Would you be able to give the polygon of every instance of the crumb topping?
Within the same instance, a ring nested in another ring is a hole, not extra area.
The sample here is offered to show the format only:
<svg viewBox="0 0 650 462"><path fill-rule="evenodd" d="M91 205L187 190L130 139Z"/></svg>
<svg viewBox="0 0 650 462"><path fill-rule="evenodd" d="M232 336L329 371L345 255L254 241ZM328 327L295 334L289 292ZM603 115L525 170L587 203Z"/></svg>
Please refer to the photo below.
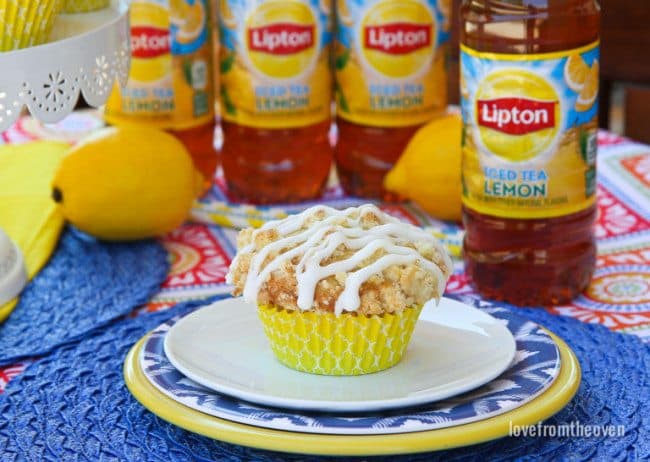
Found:
<svg viewBox="0 0 650 462"><path fill-rule="evenodd" d="M453 267L450 257L436 238L423 230L389 216L373 205L364 205L360 207L338 210L323 206L313 207L298 215L267 223L259 229L248 228L241 231L237 238L238 252L230 267L227 281L235 286L233 295L243 295L245 300L252 303L271 304L290 310L319 310L336 312L355 311L367 315L395 312L441 297Z"/></svg>

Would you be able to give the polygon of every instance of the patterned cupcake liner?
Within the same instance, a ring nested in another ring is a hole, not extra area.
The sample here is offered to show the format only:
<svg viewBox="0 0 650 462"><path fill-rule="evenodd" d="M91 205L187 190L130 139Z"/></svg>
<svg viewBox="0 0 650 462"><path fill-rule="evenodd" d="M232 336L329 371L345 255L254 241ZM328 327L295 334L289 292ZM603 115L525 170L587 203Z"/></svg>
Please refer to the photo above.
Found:
<svg viewBox="0 0 650 462"><path fill-rule="evenodd" d="M65 0L65 3L63 7L63 12L68 13L78 13L89 12L99 10L108 7L110 3L110 0Z"/></svg>
<svg viewBox="0 0 650 462"><path fill-rule="evenodd" d="M314 311L298 312L261 304L258 313L273 352L280 362L293 369L305 372L324 375L358 375L376 372L392 367L400 361L408 345L422 307L409 308L399 313L368 316L359 315L355 313L344 313L338 316L333 313Z"/></svg>
<svg viewBox="0 0 650 462"><path fill-rule="evenodd" d="M37 45L47 42L55 19L63 5L63 0L0 0L0 51L8 51Z"/></svg>

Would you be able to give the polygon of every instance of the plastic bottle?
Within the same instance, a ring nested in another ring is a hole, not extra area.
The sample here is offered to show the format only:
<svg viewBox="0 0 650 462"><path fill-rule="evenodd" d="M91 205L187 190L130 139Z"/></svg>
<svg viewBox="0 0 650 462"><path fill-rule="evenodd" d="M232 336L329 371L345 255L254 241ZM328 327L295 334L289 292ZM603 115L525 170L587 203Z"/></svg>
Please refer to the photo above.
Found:
<svg viewBox="0 0 650 462"><path fill-rule="evenodd" d="M220 100L223 141L221 159L229 194L233 199L257 203L293 202L318 197L328 180L333 155L328 135L331 123L331 73L329 67L329 48L331 40L331 17L330 0L220 0Z"/></svg>
<svg viewBox="0 0 650 462"><path fill-rule="evenodd" d="M464 124L463 167L463 198L466 233L464 247L466 268L474 285L484 297L504 300L519 305L548 305L568 302L587 287L595 267L596 249L593 231L596 209L597 110L600 6L596 0L465 0L461 8L461 95Z"/></svg>
<svg viewBox="0 0 650 462"><path fill-rule="evenodd" d="M206 0L131 0L130 5L130 16L132 59L129 80L125 88L116 87L110 97L105 110L105 119L112 124L148 124L168 131L177 137L190 151L196 168L203 174L206 188L211 182L219 160L213 145L213 136L215 123L214 108L214 85L212 59L212 44L210 36L210 2Z"/></svg>
<svg viewBox="0 0 650 462"><path fill-rule="evenodd" d="M337 0L337 28L335 56L338 141L335 152L338 175L345 191L355 196L394 199L383 187L384 176L392 168L412 136L420 126L445 110L447 102L446 44L449 37L450 9L448 0Z"/></svg>

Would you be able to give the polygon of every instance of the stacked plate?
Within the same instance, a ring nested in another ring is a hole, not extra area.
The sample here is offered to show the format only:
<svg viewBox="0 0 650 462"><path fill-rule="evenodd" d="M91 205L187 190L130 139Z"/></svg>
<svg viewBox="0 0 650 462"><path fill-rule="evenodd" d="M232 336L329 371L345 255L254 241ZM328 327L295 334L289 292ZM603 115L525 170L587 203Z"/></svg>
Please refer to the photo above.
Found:
<svg viewBox="0 0 650 462"><path fill-rule="evenodd" d="M580 370L575 356L562 341L541 327L505 309L480 310L451 299L443 299L437 307L432 303L425 305L405 357L397 366L382 372L354 377L331 377L308 374L288 369L275 360L265 338L255 308L237 298L223 300L161 325L135 345L125 361L125 379L130 391L147 408L167 421L189 430L224 441L268 450L330 455L371 455L430 451L477 443L507 435L514 425L532 425L555 414L574 396L580 381Z"/></svg>

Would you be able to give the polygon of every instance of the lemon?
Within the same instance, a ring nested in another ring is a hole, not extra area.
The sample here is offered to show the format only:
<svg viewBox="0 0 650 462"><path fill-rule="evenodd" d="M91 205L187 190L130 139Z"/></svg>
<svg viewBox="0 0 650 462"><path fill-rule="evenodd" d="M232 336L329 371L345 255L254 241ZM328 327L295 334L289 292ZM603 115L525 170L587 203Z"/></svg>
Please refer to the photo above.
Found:
<svg viewBox="0 0 650 462"><path fill-rule="evenodd" d="M326 15L330 15L331 13L331 1L333 0L319 0L319 7L321 12Z"/></svg>
<svg viewBox="0 0 650 462"><path fill-rule="evenodd" d="M463 98L468 99L470 98L469 90L464 74L465 73L461 73L459 80L460 80L460 93Z"/></svg>
<svg viewBox="0 0 650 462"><path fill-rule="evenodd" d="M237 108L242 108L247 112L254 112L256 106L254 89L255 91L255 86L252 81L252 74L246 69L245 65L236 62L229 71L221 76L222 89L226 89L231 100Z"/></svg>
<svg viewBox="0 0 650 462"><path fill-rule="evenodd" d="M599 87L599 62L596 60L589 69L585 79L584 85L578 97L575 107L577 111L586 111L591 108L597 99Z"/></svg>
<svg viewBox="0 0 650 462"><path fill-rule="evenodd" d="M564 77L567 84L573 91L580 92L584 86L589 70L589 66L587 65L579 54L573 54L567 60L564 70Z"/></svg>
<svg viewBox="0 0 650 462"><path fill-rule="evenodd" d="M462 121L458 114L449 114L433 120L418 130L408 144L399 160L385 178L384 183L385 188L415 201L433 216L440 219L458 221L461 217L461 143Z"/></svg>
<svg viewBox="0 0 650 462"><path fill-rule="evenodd" d="M337 0L337 10L338 16L340 20L344 25L348 26L352 26L353 22L352 14L350 14L346 0Z"/></svg>
<svg viewBox="0 0 650 462"><path fill-rule="evenodd" d="M321 59L318 60L315 66L313 73L314 78L312 80L311 93L314 95L331 95L332 82L329 63L329 53L324 53Z"/></svg>
<svg viewBox="0 0 650 462"><path fill-rule="evenodd" d="M221 21L226 28L232 29L236 28L237 24L237 19L233 13L227 0L220 0L219 5L221 14L220 17Z"/></svg>
<svg viewBox="0 0 650 462"><path fill-rule="evenodd" d="M171 135L153 128L135 125L102 129L76 145L62 161L52 183L54 199L59 203L65 218L81 230L103 240L133 240L156 236L173 230L186 219L194 199L201 186L201 177L194 169L191 158L183 144Z"/></svg>
<svg viewBox="0 0 650 462"><path fill-rule="evenodd" d="M184 0L170 0L169 5L169 19L170 23L174 24L180 27L185 22L184 18L186 10L186 4Z"/></svg>
<svg viewBox="0 0 650 462"><path fill-rule="evenodd" d="M451 0L439 0L438 5L439 9L443 16L443 30L447 32L450 28L452 17L452 9Z"/></svg>
<svg viewBox="0 0 650 462"><path fill-rule="evenodd" d="M183 22L177 33L176 38L180 43L190 43L197 39L205 27L206 19L206 14L202 2L196 1L193 5L185 5Z"/></svg>
<svg viewBox="0 0 650 462"><path fill-rule="evenodd" d="M361 77L363 74L360 65L351 57L342 69L336 71L336 79L345 100L348 109L344 112L353 112L361 108L367 107L369 103L370 97L369 91L367 85Z"/></svg>

